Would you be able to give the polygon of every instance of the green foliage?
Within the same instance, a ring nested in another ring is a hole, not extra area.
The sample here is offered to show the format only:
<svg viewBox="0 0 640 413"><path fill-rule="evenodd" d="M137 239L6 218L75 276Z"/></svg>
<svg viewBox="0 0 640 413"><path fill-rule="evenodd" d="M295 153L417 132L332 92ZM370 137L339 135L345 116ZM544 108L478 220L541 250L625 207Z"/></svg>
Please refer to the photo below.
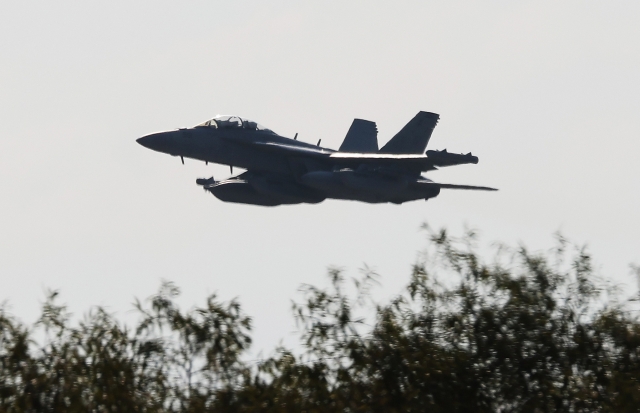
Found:
<svg viewBox="0 0 640 413"><path fill-rule="evenodd" d="M250 344L251 322L235 300L224 304L211 295L203 307L182 312L173 301L180 291L169 282L145 303L135 303L141 319L132 330L120 324L101 307L93 310L74 328L65 307L56 303L57 293L49 293L38 324L29 329L10 316L4 309L0 310L0 412L52 411L215 412L331 412L424 412L484 411L491 412L635 412L640 411L640 323L619 299L616 290L597 278L589 251L573 246L558 234L555 248L545 253L533 253L522 247L511 249L499 244L490 260L484 259L473 231L459 238L428 229L429 245L415 265L406 292L383 305L373 303L370 292L378 277L368 269L350 284L339 269L329 270L330 286L325 289L307 285L301 288L302 301L292 304L303 348L301 355L280 347L271 357L256 364L242 360ZM47 340L40 345L32 340L44 332Z"/></svg>
<svg viewBox="0 0 640 413"><path fill-rule="evenodd" d="M250 319L243 314L237 302L219 303L214 296L209 297L205 307L181 313L173 301L179 291L172 283L163 283L158 294L151 297L149 309L137 301L136 306L142 317L134 331L120 324L101 307L90 311L77 327L71 327L65 306L56 303L57 293L51 292L43 306L42 315L35 327L41 327L47 335L45 345L36 346L29 338L34 334L2 310L0 314L0 412L88 412L146 412L201 411L219 388L235 385L248 371L240 361L240 354L249 347Z"/></svg>

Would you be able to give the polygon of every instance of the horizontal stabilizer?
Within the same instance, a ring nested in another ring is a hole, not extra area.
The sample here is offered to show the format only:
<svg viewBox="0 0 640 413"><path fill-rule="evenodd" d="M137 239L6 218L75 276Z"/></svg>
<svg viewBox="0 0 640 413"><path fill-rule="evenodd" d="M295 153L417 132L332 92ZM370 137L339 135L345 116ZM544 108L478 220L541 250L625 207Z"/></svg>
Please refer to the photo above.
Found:
<svg viewBox="0 0 640 413"><path fill-rule="evenodd" d="M442 184L438 183L437 185L441 188L448 189L472 190L496 191L499 190L496 188L480 186L463 185L449 184Z"/></svg>
<svg viewBox="0 0 640 413"><path fill-rule="evenodd" d="M471 190L497 191L499 189L489 187L479 186L466 185L450 184L440 183L429 181L419 181L418 184L425 187L437 187L443 189L448 189Z"/></svg>
<svg viewBox="0 0 640 413"><path fill-rule="evenodd" d="M439 119L439 115L434 113L421 111L408 123L388 142L380 149L380 153L399 154L416 154L424 152L434 129Z"/></svg>
<svg viewBox="0 0 640 413"><path fill-rule="evenodd" d="M377 132L377 128L375 122L359 119L354 119L354 120L343 142L339 149L340 152L370 153L374 153L378 151Z"/></svg>

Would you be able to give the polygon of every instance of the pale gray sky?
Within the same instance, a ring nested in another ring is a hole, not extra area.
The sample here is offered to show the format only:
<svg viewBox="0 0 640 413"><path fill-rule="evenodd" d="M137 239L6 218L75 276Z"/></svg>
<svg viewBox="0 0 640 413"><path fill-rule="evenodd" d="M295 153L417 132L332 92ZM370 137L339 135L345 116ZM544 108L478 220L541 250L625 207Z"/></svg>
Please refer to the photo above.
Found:
<svg viewBox="0 0 640 413"><path fill-rule="evenodd" d="M604 274L635 289L627 264L640 261L640 164L640 2L531 1L437 2L328 1L74 2L11 2L0 4L0 300L9 299L13 313L30 322L36 317L44 288L57 288L76 314L93 304L102 304L125 317L134 296L145 297L155 292L161 278L173 280L185 291L181 301L187 306L203 301L207 293L217 291L225 299L237 296L255 321L256 350L271 348L295 328L288 308L300 283L322 284L328 265L342 266L353 276L364 263L379 270L385 294L395 293L409 280L410 266L425 243L418 227L423 222L459 230L465 222L480 229L487 240L522 241L534 248L550 247L553 232L559 229L576 241L589 242ZM338 148L354 117L377 121L382 144L422 109L442 115L429 147L476 154L480 164L446 169L429 174L435 181L497 186L497 193L443 191L437 199L398 206L329 201L320 204L266 208L222 203L195 185L196 177L227 177L229 168L159 155L136 144L134 139L152 132L195 125L217 114L234 114L255 120L283 135Z"/></svg>

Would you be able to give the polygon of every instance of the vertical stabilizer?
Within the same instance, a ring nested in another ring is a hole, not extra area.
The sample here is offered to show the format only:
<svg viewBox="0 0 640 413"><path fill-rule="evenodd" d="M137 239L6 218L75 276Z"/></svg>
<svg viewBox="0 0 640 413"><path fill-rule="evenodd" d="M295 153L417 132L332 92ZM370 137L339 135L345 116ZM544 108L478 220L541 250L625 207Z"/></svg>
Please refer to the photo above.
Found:
<svg viewBox="0 0 640 413"><path fill-rule="evenodd" d="M339 149L340 152L371 153L375 153L378 151L377 132L377 128L375 122L359 119L354 119L354 120L343 142Z"/></svg>
<svg viewBox="0 0 640 413"><path fill-rule="evenodd" d="M397 154L418 154L424 152L433 131L439 119L439 115L434 113L421 111L407 124L385 145L380 149L380 153Z"/></svg>

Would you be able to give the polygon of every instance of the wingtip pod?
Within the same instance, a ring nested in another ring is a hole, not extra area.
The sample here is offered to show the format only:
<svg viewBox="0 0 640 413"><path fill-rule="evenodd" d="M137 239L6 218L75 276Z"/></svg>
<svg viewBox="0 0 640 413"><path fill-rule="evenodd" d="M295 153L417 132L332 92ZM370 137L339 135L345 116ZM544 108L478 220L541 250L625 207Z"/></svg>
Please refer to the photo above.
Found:
<svg viewBox="0 0 640 413"><path fill-rule="evenodd" d="M216 182L214 179L214 177L209 177L211 178L200 178L196 179L196 184L201 186L205 187L209 185L215 184Z"/></svg>
<svg viewBox="0 0 640 413"><path fill-rule="evenodd" d="M470 152L466 154L456 154L447 152L445 148L443 151L430 150L426 151L427 157L433 161L434 165L439 166L447 166L465 164L476 164L479 162L479 158L477 156L473 156Z"/></svg>

